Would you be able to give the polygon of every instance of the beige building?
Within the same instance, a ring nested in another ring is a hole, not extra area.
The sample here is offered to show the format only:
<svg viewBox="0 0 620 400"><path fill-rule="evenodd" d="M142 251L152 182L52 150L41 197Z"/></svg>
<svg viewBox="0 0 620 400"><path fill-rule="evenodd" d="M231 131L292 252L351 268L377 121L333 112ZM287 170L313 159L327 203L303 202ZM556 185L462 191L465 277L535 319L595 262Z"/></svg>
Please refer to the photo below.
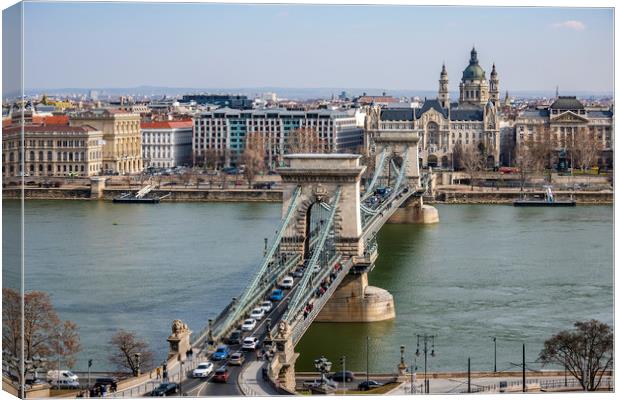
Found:
<svg viewBox="0 0 620 400"><path fill-rule="evenodd" d="M80 126L58 125L24 125L24 135L22 143L22 127L18 125L9 127L3 129L2 158L3 163L2 169L4 177L14 177L21 176L23 171L28 176L88 176L99 175L102 167L103 139L102 132L88 125Z"/></svg>
<svg viewBox="0 0 620 400"><path fill-rule="evenodd" d="M419 146L420 166L450 168L454 167L453 153L458 144L462 150L471 148L483 151L486 156L486 167L491 168L497 166L499 162L500 141L499 126L499 78L494 64L488 82L483 69L479 65L476 49L472 49L469 63L463 72L459 86L460 94L458 102L450 102L448 74L444 64L440 74L438 95L436 99L426 99L420 108L415 108L408 105L397 107L393 105L383 108L371 107L366 125L371 142L374 129L387 130L415 130L420 138Z"/></svg>
<svg viewBox="0 0 620 400"><path fill-rule="evenodd" d="M613 109L599 109L587 108L574 96L558 96L550 106L521 112L517 117L515 123L515 140L517 148L528 139L535 139L536 135L548 128L557 142L558 160L559 166L570 164L570 158L566 156L567 151L570 146L570 142L574 136L586 132L594 135L601 145L602 150L597 161L597 165L613 168Z"/></svg>
<svg viewBox="0 0 620 400"><path fill-rule="evenodd" d="M96 109L71 115L69 123L73 126L89 125L103 132L104 147L103 152L103 174L110 174L115 173L126 174L140 173L143 169L142 150L142 139L140 129L140 115L116 109Z"/></svg>

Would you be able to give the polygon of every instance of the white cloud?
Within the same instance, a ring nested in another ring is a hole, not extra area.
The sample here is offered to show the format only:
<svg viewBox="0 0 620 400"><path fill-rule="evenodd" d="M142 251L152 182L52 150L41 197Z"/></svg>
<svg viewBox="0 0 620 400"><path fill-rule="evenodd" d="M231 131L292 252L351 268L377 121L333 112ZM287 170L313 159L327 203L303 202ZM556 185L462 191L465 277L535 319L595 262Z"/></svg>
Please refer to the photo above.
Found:
<svg viewBox="0 0 620 400"><path fill-rule="evenodd" d="M583 22L576 20L569 20L565 21L553 24L553 28L559 29L563 28L568 29L579 31L585 30L586 26Z"/></svg>

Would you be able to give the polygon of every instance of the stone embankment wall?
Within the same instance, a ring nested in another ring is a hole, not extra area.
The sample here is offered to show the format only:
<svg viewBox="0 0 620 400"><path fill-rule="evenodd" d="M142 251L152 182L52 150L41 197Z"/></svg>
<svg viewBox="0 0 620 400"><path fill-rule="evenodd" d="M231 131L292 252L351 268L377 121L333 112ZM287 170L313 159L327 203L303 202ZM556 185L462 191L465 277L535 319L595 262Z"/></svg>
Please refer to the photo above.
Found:
<svg viewBox="0 0 620 400"><path fill-rule="evenodd" d="M166 196L161 202L176 201L218 202L282 202L282 191L278 190L230 189L176 189L158 190L153 190L150 195L161 197ZM127 192L127 189L105 189L103 195L104 200L111 200L115 197L119 196L123 193Z"/></svg>
<svg viewBox="0 0 620 400"><path fill-rule="evenodd" d="M151 193L156 196L167 196L161 201L165 202L174 201L217 202L282 202L282 192L278 190L224 189L176 189L159 190L155 190ZM84 187L82 188L24 188L24 194L26 199L34 199L65 200L69 199L86 200L90 199L97 200L95 195L92 199L90 187ZM22 195L21 188L4 188L2 194L4 199L20 199ZM128 191L128 189L114 189L108 188L103 190L103 200L110 200Z"/></svg>
<svg viewBox="0 0 620 400"><path fill-rule="evenodd" d="M24 197L27 199L56 199L60 200L65 199L71 199L82 200L90 198L90 187L83 187L79 188L24 188ZM2 197L5 199L21 199L22 195L22 190L18 187L16 188L4 188L2 191Z"/></svg>
<svg viewBox="0 0 620 400"><path fill-rule="evenodd" d="M432 203L447 204L510 204L521 197L520 191L486 191L482 192L478 191L446 191L438 190ZM566 192L556 192L555 194L557 199L568 199L572 195L578 204L613 204L613 192L597 192L577 191L572 193ZM544 192L540 191L526 192L527 197L531 199L535 196L539 196L544 198Z"/></svg>

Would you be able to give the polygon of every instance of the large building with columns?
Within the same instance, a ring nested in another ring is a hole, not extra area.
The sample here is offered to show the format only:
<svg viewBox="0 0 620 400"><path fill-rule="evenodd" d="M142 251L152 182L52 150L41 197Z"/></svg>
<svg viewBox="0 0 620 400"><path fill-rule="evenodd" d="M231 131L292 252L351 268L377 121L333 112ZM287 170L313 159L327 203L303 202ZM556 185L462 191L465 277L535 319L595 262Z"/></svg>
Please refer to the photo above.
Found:
<svg viewBox="0 0 620 400"><path fill-rule="evenodd" d="M102 167L102 132L88 125L80 126L31 124L23 126L23 138L21 125L14 125L10 127L3 128L2 145L2 155L3 161L2 168L4 177L16 177L24 175L31 177L53 177L88 176L99 175Z"/></svg>
<svg viewBox="0 0 620 400"><path fill-rule="evenodd" d="M569 166L570 158L565 156L570 146L570 141L577 135L589 133L600 143L601 149L596 165L613 169L613 142L614 134L613 130L614 122L613 109L588 108L574 96L558 96L551 105L535 109L525 110L518 115L515 121L515 143L517 148L523 145L526 140L534 139L548 128L557 145L558 164Z"/></svg>
<svg viewBox="0 0 620 400"><path fill-rule="evenodd" d="M94 109L88 111L76 113L70 116L70 125L75 126L89 125L102 132L104 142L102 168L103 174L132 174L143 171L142 148L142 140L140 128L140 115L116 109Z"/></svg>
<svg viewBox="0 0 620 400"><path fill-rule="evenodd" d="M453 167L453 151L458 144L464 149L471 148L483 151L486 155L486 167L496 167L499 163L500 140L499 129L499 111L500 105L499 78L494 64L488 81L484 70L479 64L476 48L472 49L468 66L464 69L459 87L459 98L457 102L450 101L448 72L444 64L440 74L438 95L436 99L425 100L421 108L400 107L396 108L376 108L367 114L371 120L367 125L370 129L390 130L401 129L417 131L420 137L419 147L420 165L427 166L449 168Z"/></svg>

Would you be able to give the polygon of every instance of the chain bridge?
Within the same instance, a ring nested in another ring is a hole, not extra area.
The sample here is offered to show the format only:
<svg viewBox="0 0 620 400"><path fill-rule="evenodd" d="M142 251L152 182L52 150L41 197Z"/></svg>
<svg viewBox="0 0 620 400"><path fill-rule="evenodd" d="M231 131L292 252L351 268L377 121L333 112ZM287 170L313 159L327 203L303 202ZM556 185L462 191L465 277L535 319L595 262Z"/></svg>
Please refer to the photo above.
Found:
<svg viewBox="0 0 620 400"><path fill-rule="evenodd" d="M418 162L418 136L414 132L378 131L374 138L375 154L374 173L362 191L361 178L367 167L359 164L361 156L350 154L294 154L285 156L286 167L279 168L284 188L283 193L282 219L261 264L241 295L233 301L199 333L193 342L195 347L210 348L225 340L232 331L237 329L250 312L269 296L285 276L295 276L294 285L269 314L264 329L251 334L263 338L264 347L270 356L266 363L270 381L289 391L295 390L294 367L297 356L293 349L313 321L344 321L371 322L395 317L393 298L390 293L382 289L367 286L367 273L373 268L378 252L376 235L385 222L408 223L431 223L439 221L436 210L423 204L422 197L428 189L430 173L420 174Z"/></svg>

